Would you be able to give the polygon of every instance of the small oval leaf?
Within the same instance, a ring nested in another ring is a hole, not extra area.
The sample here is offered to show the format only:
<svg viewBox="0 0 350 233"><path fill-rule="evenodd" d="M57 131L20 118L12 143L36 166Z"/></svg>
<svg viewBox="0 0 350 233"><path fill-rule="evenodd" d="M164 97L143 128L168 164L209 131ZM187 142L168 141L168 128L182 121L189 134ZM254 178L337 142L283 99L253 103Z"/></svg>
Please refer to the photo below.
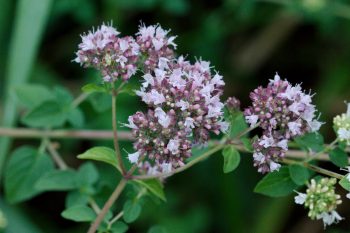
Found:
<svg viewBox="0 0 350 233"><path fill-rule="evenodd" d="M237 168L240 162L240 155L237 149L233 146L228 146L223 149L222 154L224 158L223 172L226 173L227 173L231 172Z"/></svg>
<svg viewBox="0 0 350 233"><path fill-rule="evenodd" d="M254 192L266 195L272 197L278 197L285 196L293 192L293 190L297 188L297 186L293 181L290 176L289 171L287 167L281 167L279 171L277 171L267 174L256 186L254 190Z"/></svg>
<svg viewBox="0 0 350 233"><path fill-rule="evenodd" d="M329 152L329 157L332 163L339 167L344 167L348 166L348 156L346 152L338 147Z"/></svg>
<svg viewBox="0 0 350 233"><path fill-rule="evenodd" d="M64 191L71 190L77 188L76 181L75 183L76 172L73 170L54 170L47 173L38 180L35 185L35 188L40 191Z"/></svg>
<svg viewBox="0 0 350 233"><path fill-rule="evenodd" d="M130 223L136 220L139 216L141 212L141 206L139 203L128 200L124 205L123 210L124 214L123 217L125 221L125 222Z"/></svg>
<svg viewBox="0 0 350 233"><path fill-rule="evenodd" d="M289 165L289 171L291 179L298 185L302 185L305 184L310 177L310 173L309 173L308 169L298 164L293 164Z"/></svg>
<svg viewBox="0 0 350 233"><path fill-rule="evenodd" d="M96 217L96 215L94 211L88 207L86 206L81 205L77 205L63 211L61 215L64 218L77 222L88 222L93 221Z"/></svg>
<svg viewBox="0 0 350 233"><path fill-rule="evenodd" d="M107 147L94 147L81 154L77 156L80 159L87 159L104 162L109 164L120 170L119 165L117 160L115 151L114 150Z"/></svg>
<svg viewBox="0 0 350 233"><path fill-rule="evenodd" d="M102 86L100 86L94 83L91 83L87 84L82 87L82 91L85 93L89 93L102 92L106 92L106 89Z"/></svg>
<svg viewBox="0 0 350 233"><path fill-rule="evenodd" d="M164 201L166 201L166 198L164 192L162 183L157 179L151 179L147 180L135 180L135 182L143 186L144 187L157 197Z"/></svg>
<svg viewBox="0 0 350 233"><path fill-rule="evenodd" d="M339 183L345 190L350 191L350 182L348 177L346 176L344 176L339 182Z"/></svg>

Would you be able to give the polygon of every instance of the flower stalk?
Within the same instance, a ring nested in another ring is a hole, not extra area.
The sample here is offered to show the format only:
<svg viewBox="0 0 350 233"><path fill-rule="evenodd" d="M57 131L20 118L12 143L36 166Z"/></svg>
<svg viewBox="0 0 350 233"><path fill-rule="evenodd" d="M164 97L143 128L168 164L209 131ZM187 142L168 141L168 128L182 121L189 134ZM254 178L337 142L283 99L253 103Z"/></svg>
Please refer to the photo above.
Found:
<svg viewBox="0 0 350 233"><path fill-rule="evenodd" d="M126 173L126 171L124 163L122 159L120 150L119 145L118 139L117 122L116 110L117 111L116 105L116 101L118 93L118 92L113 89L112 92L112 119L113 135L113 139L115 151L117 158L119 164L122 171L122 174L125 175Z"/></svg>

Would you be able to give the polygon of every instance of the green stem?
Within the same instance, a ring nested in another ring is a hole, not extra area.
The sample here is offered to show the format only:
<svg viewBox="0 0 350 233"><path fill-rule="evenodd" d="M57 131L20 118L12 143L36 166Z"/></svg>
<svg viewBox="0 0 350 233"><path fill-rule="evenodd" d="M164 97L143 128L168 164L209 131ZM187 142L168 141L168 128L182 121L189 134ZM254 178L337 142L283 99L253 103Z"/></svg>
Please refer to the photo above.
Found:
<svg viewBox="0 0 350 233"><path fill-rule="evenodd" d="M339 179L339 180L343 178L344 176L342 175L328 170L317 166L315 165L310 164L306 162L302 162L289 159L284 158L281 162L282 162L285 164L298 164L316 172L322 174Z"/></svg>
<svg viewBox="0 0 350 233"><path fill-rule="evenodd" d="M119 164L123 175L126 175L126 170L122 159L120 150L119 145L118 138L117 123L116 110L117 112L116 106L116 102L117 94L118 94L113 88L112 95L112 117L113 135L113 139L115 151L117 158Z"/></svg>
<svg viewBox="0 0 350 233"><path fill-rule="evenodd" d="M113 224L123 216L124 212L122 211L120 211L113 219L109 221L108 225L108 229L110 229ZM146 192L147 194L147 190L146 188L142 188L139 192L135 199L135 201L138 201Z"/></svg>
<svg viewBox="0 0 350 233"><path fill-rule="evenodd" d="M332 177L336 178L340 180L344 177L343 175L330 171L314 165L307 163L302 164L307 168L309 168L309 169L319 173L322 174Z"/></svg>
<svg viewBox="0 0 350 233"><path fill-rule="evenodd" d="M0 127L0 136L4 136L8 137L19 138L42 139L43 137L61 139L79 139L102 140L109 140L113 139L113 131L107 130L63 130L59 129L55 130L42 130L38 129L18 128L4 128ZM135 140L132 136L131 132L125 131L118 131L118 139L130 141Z"/></svg>
<svg viewBox="0 0 350 233"><path fill-rule="evenodd" d="M41 141L41 143L39 147L39 149L38 149L40 154L44 153L49 142L48 138L47 137L43 137Z"/></svg>
<svg viewBox="0 0 350 233"><path fill-rule="evenodd" d="M47 149L49 152L52 158L57 165L60 170L64 170L68 169L68 165L65 162L61 157L50 141L48 141L47 148Z"/></svg>
<svg viewBox="0 0 350 233"><path fill-rule="evenodd" d="M140 179L138 180L145 179L150 179L157 178L168 177L181 172L191 167L197 163L212 155L213 154L222 149L227 145L224 144L219 144L208 151L204 153L196 158L192 160L185 165L174 170L169 173L163 173L155 175L137 175L130 177L133 179Z"/></svg>
<svg viewBox="0 0 350 233"><path fill-rule="evenodd" d="M90 197L89 199L89 203L92 208L97 215L101 212L101 210L94 199Z"/></svg>
<svg viewBox="0 0 350 233"><path fill-rule="evenodd" d="M78 97L74 99L71 105L72 108L75 108L79 106L89 95L90 94L85 93L81 93Z"/></svg>
<svg viewBox="0 0 350 233"><path fill-rule="evenodd" d="M313 160L318 159L318 157L331 150L332 150L335 145L338 141L338 138L336 139L328 145L321 151L313 155L309 156L309 158L305 159L304 162L307 163Z"/></svg>
<svg viewBox="0 0 350 233"><path fill-rule="evenodd" d="M131 179L150 179L157 178L168 177L181 172L191 167L197 163L216 153L218 151L222 149L228 144L232 141L237 140L246 134L253 130L259 126L259 123L252 127L247 129L243 131L239 134L233 139L232 140L228 140L224 138L215 146L213 148L194 159L189 162L183 166L176 169L168 173L162 173L154 175L136 175L131 177Z"/></svg>
<svg viewBox="0 0 350 233"><path fill-rule="evenodd" d="M123 211L119 212L108 224L108 229L110 229L112 225L122 217L124 213Z"/></svg>

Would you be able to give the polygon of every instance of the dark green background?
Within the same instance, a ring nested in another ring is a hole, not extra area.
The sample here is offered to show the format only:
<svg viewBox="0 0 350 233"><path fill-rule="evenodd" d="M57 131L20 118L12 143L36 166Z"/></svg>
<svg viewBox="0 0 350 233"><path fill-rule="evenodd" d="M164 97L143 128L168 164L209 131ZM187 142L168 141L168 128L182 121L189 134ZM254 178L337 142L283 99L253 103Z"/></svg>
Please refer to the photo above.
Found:
<svg viewBox="0 0 350 233"><path fill-rule="evenodd" d="M350 7L349 1L333 0L270 0L263 1L245 0L201 1L195 0L40 0L0 0L0 71L1 119L6 126L15 125L21 109L14 116L11 101L11 86L26 82L41 83L48 86L63 85L77 96L82 85L96 79L97 75L94 71L83 69L72 61L80 39L79 35L104 22L111 22L124 35L134 34L141 21L148 25L159 23L178 37L175 41L178 45L177 53L187 55L190 60L197 58L208 59L225 78L225 98L233 95L241 99L243 107L249 106L249 92L260 85L266 85L276 72L293 83L303 83L304 89L316 92L314 100L321 113L321 120L328 123L321 130L327 141L333 138L332 119L335 115L345 111L344 100L350 100ZM169 202L159 205L147 202L140 218L130 226L130 232L145 232L153 225L162 225L172 233L219 232L256 233L310 233L323 232L322 222L308 220L306 211L293 203L292 197L272 199L253 193L254 186L261 177L252 166L251 155L244 155L240 167L231 174L222 174L222 157L218 154L210 159L181 174L167 180L165 190ZM20 231L10 233L45 232L84 232L87 226L63 220L59 215L64 207L64 193L51 193L43 194L21 205L7 206L1 198L1 205L9 217L15 218ZM69 165L78 167L80 162L74 157L92 145L112 145L108 142L67 140L61 140L61 152ZM86 115L86 129L110 129L110 110L97 114L87 102L82 106ZM119 99L118 120L125 123L127 116L144 107L138 98L125 95ZM349 200L345 200L339 211L346 219L336 226L327 228L327 232L334 233L349 232L350 221ZM117 181L118 177L98 163L102 177L110 182ZM38 140L14 140L11 149L26 143L38 145ZM128 151L132 150L129 144L122 144ZM138 76L131 81L138 85Z"/></svg>

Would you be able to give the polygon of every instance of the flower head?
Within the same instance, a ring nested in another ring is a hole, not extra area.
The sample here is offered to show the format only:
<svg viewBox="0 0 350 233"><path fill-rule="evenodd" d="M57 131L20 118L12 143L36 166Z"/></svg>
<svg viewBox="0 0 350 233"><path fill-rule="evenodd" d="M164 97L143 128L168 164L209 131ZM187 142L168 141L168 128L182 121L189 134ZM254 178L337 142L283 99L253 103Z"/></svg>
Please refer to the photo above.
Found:
<svg viewBox="0 0 350 233"><path fill-rule="evenodd" d="M226 132L228 128L228 124L223 121L223 109L224 105L220 100L223 90L224 83L218 74L212 74L210 68L209 63L199 60L193 65L181 58L167 62L167 66L157 67L144 75L141 89L135 93L150 107L147 114L138 112L130 118L128 126L132 129L135 137L140 139L134 145L135 149L149 160L140 165L147 173L163 172L163 169L171 170L185 164L185 159L191 156L191 149L193 144L204 144L208 141L210 132L217 134L221 132ZM144 38L148 38L150 33L146 29L140 37Z"/></svg>
<svg viewBox="0 0 350 233"><path fill-rule="evenodd" d="M300 136L308 132L314 132L320 129L322 123L315 119L316 111L315 107L311 102L312 96L303 92L300 85L293 86L287 81L282 79L276 74L273 80L272 79L266 88L260 87L251 92L250 97L253 103L251 107L247 108L244 112L247 123L254 128L258 123L263 132L263 136L257 139L253 145L255 152L263 155L265 159L254 160L254 165L258 167L258 171L263 173L277 170L279 166L275 165L280 159L284 157L287 150L287 141L297 136Z"/></svg>
<svg viewBox="0 0 350 233"><path fill-rule="evenodd" d="M142 24L139 26L139 30L136 34L137 38L135 39L140 46L140 50L144 58L145 72L155 69L158 65L161 69L167 67L167 63L174 58L174 54L173 49L176 49L176 45L174 42L175 36L168 36L169 30L164 30L160 25L156 25L146 26Z"/></svg>
<svg viewBox="0 0 350 233"><path fill-rule="evenodd" d="M132 37L118 37L119 33L115 28L104 24L95 31L89 31L87 35L82 35L82 41L79 45L79 49L76 54L77 56L74 61L86 67L93 67L101 72L104 82L112 82L119 78L127 80L136 73L136 66L139 56L139 46Z"/></svg>
<svg viewBox="0 0 350 233"><path fill-rule="evenodd" d="M339 221L343 219L336 211L336 207L342 202L339 195L335 193L336 178L323 178L317 182L315 179L312 179L310 184L308 184L308 188L305 193L299 193L295 198L296 203L304 206L309 209L308 216L312 219L319 219L323 220L324 226L330 225Z"/></svg>
<svg viewBox="0 0 350 233"><path fill-rule="evenodd" d="M240 109L240 101L235 97L229 97L226 101L225 103L227 107L230 111L235 111Z"/></svg>

